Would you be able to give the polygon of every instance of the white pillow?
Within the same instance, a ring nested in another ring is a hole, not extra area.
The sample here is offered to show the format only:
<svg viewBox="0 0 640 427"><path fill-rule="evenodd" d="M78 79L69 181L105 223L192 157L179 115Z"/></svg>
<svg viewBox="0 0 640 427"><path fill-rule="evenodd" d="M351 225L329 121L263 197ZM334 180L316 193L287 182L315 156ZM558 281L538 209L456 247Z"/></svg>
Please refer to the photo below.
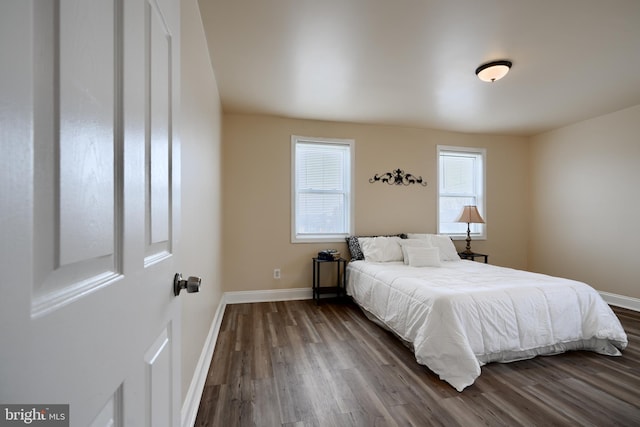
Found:
<svg viewBox="0 0 640 427"><path fill-rule="evenodd" d="M440 267L440 250L436 247L406 247L409 260L409 265L415 267Z"/></svg>
<svg viewBox="0 0 640 427"><path fill-rule="evenodd" d="M428 248L432 247L430 241L426 239L402 239L398 242L402 248L404 264L409 265L409 258L407 252L407 248L412 247L417 247Z"/></svg>
<svg viewBox="0 0 640 427"><path fill-rule="evenodd" d="M429 240L429 236L431 236L431 234L421 233L407 233L407 238L410 239L425 239Z"/></svg>
<svg viewBox="0 0 640 427"><path fill-rule="evenodd" d="M453 242L449 236L443 235L420 233L408 233L407 235L409 239L425 239L429 241L433 247L438 247L440 250L440 257L441 261L454 261L461 260L453 243Z"/></svg>
<svg viewBox="0 0 640 427"><path fill-rule="evenodd" d="M431 245L439 248L440 252L440 259L443 261L459 261L460 258L454 245L450 237L445 235L434 235L436 234L430 236Z"/></svg>
<svg viewBox="0 0 640 427"><path fill-rule="evenodd" d="M400 246L398 243L401 237L389 237L377 236L379 237L362 238L358 238L358 240L366 261L376 262L380 262L403 261L403 254Z"/></svg>

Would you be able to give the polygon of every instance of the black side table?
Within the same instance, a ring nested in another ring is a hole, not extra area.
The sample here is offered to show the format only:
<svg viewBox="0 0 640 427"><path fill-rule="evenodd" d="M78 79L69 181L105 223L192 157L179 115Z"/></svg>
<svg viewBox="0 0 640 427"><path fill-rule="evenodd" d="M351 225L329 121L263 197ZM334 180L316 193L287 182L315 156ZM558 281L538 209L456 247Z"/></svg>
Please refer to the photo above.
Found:
<svg viewBox="0 0 640 427"><path fill-rule="evenodd" d="M337 299L346 296L346 276L345 271L347 260L343 258L341 258L334 260L327 260L316 258L312 258L313 262L313 298L317 305L320 300L320 295L325 294L334 294ZM336 281L335 286L321 286L320 276L321 264L331 264L336 264Z"/></svg>
<svg viewBox="0 0 640 427"><path fill-rule="evenodd" d="M475 261L476 258L484 258L484 263L488 263L488 256L487 254L477 253L471 253L459 252L458 255L459 255L461 259L467 259Z"/></svg>

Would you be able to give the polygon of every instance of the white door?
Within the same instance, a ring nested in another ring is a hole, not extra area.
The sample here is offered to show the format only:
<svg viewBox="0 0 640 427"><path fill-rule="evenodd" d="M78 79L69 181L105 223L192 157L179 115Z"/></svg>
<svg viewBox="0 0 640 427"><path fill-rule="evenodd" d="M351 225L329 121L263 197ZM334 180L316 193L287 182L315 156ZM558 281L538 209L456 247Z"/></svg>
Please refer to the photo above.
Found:
<svg viewBox="0 0 640 427"><path fill-rule="evenodd" d="M70 404L70 426L177 426L180 418L180 305L172 290L174 273L179 271L176 247L179 217L179 146L174 119L179 113L179 0L3 0L0 4L0 269L0 405L19 404L27 411L54 404Z"/></svg>

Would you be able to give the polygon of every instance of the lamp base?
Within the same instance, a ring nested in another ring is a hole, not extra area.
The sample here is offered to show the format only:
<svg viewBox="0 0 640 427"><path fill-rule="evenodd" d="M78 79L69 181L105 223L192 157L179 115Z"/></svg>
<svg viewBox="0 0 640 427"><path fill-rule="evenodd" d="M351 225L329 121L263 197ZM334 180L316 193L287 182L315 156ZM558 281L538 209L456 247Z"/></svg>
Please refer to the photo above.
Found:
<svg viewBox="0 0 640 427"><path fill-rule="evenodd" d="M463 250L463 253L469 255L473 254L472 250L471 252L470 242L471 244L470 229L470 223L466 223L468 224L467 233L466 244L466 248L464 252Z"/></svg>

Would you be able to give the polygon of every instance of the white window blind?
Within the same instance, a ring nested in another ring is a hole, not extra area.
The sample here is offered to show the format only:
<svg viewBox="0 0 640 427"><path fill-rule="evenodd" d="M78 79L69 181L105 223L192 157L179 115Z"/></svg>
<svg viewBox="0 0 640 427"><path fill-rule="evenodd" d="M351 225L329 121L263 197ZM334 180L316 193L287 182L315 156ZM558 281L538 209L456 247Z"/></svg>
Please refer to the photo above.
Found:
<svg viewBox="0 0 640 427"><path fill-rule="evenodd" d="M293 184L292 199L292 242L312 241L341 241L352 232L352 200L351 181L353 140L318 139L292 136L292 156L293 160L292 177Z"/></svg>
<svg viewBox="0 0 640 427"><path fill-rule="evenodd" d="M486 221L485 198L484 192L485 184L485 164L486 150L477 148L438 146L439 169L438 174L438 233L451 235L453 237L466 237L467 224L454 222L459 216L464 205L475 205ZM471 235L477 238L486 238L486 224L470 224Z"/></svg>

